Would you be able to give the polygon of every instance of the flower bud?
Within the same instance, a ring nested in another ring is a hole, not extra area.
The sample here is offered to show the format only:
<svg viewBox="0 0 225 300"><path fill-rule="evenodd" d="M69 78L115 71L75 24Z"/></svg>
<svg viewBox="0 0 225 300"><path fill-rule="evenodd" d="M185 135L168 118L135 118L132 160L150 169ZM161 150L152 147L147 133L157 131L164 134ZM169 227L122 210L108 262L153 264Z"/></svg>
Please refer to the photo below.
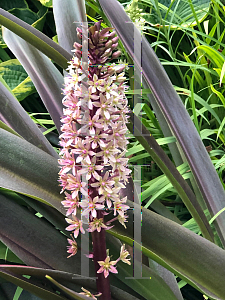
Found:
<svg viewBox="0 0 225 300"><path fill-rule="evenodd" d="M99 38L99 32L97 31L95 31L94 35L92 37L96 45L97 45Z"/></svg>
<svg viewBox="0 0 225 300"><path fill-rule="evenodd" d="M103 72L107 70L107 67L105 66L100 66L101 68L101 72Z"/></svg>
<svg viewBox="0 0 225 300"><path fill-rule="evenodd" d="M108 70L107 71L110 76L113 75L115 71L114 70L112 67L108 67Z"/></svg>
<svg viewBox="0 0 225 300"><path fill-rule="evenodd" d="M110 56L112 51L111 48L107 49L103 54L103 56L102 54L100 58L102 58Z"/></svg>
<svg viewBox="0 0 225 300"><path fill-rule="evenodd" d="M81 54L83 53L79 50L76 50L74 51L76 56L80 59L81 59Z"/></svg>
<svg viewBox="0 0 225 300"><path fill-rule="evenodd" d="M120 73L125 69L125 65L122 65L120 68L116 69L116 73Z"/></svg>
<svg viewBox="0 0 225 300"><path fill-rule="evenodd" d="M119 39L118 35L117 37L113 38L112 41L113 44L117 43Z"/></svg>
<svg viewBox="0 0 225 300"><path fill-rule="evenodd" d="M117 51L112 54L112 59L116 59L117 58L121 55L121 51Z"/></svg>
<svg viewBox="0 0 225 300"><path fill-rule="evenodd" d="M112 27L109 27L102 29L99 35L102 36L103 36L109 32L109 30L110 30L114 29Z"/></svg>
<svg viewBox="0 0 225 300"><path fill-rule="evenodd" d="M126 77L124 77L124 73L125 72L121 73L117 76L116 77L116 81L120 83L125 81L123 80L126 80Z"/></svg>
<svg viewBox="0 0 225 300"><path fill-rule="evenodd" d="M113 44L111 48L113 50L117 48L118 47L118 43L114 44Z"/></svg>
<svg viewBox="0 0 225 300"><path fill-rule="evenodd" d="M82 46L82 45L76 42L74 44L74 48L78 50L81 50Z"/></svg>
<svg viewBox="0 0 225 300"><path fill-rule="evenodd" d="M103 57L105 58L101 58L97 61L100 61L98 62L102 64L105 63L108 59L108 57Z"/></svg>
<svg viewBox="0 0 225 300"><path fill-rule="evenodd" d="M79 32L77 32L77 36L80 40L82 38L82 34Z"/></svg>
<svg viewBox="0 0 225 300"><path fill-rule="evenodd" d="M77 36L80 40L82 37L82 31L78 26L76 29L77 33Z"/></svg>
<svg viewBox="0 0 225 300"><path fill-rule="evenodd" d="M111 47L113 43L112 40L109 40L105 45L106 50L107 49Z"/></svg>
<svg viewBox="0 0 225 300"><path fill-rule="evenodd" d="M109 34L109 39L113 39L114 38L116 34L114 30L113 32Z"/></svg>

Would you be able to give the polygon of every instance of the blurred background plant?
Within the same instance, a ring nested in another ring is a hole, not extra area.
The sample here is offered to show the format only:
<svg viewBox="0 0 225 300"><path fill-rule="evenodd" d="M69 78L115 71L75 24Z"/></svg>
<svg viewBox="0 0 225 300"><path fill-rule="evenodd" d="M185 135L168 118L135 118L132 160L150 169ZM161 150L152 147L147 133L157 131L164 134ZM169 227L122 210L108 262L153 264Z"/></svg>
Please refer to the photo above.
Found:
<svg viewBox="0 0 225 300"><path fill-rule="evenodd" d="M0 266L0 295L2 300L31 299L83 299L73 292L81 292L81 286L95 292L95 280L86 278L80 267L80 256L66 260L66 239L65 224L57 180L58 127L61 110L61 90L63 83L63 72L70 57L70 50L75 39L75 25L71 22L84 20L85 16L82 5L75 1L57 1L19 0L11 1L1 0L0 7L38 30L63 47L65 51L55 48L61 56L53 56L54 52L45 45L57 48L46 39L42 47L52 62L4 27L0 37L0 61L1 101L0 118L7 126L1 123L0 164L1 180L0 229ZM154 99L153 94L142 77L137 84L137 68L125 44L120 42L119 47L123 54L122 59L127 65L126 72L129 88L127 97L134 114L142 123L143 129L155 139L176 167L180 175L191 188L191 193L178 176L177 180L189 193L190 203L185 201L185 196L159 163L154 153L164 160L164 164L169 168L169 163L152 144L145 145L147 138L140 138L131 131L127 154L133 174L136 190L144 208L142 236L143 265L142 276L148 279L125 280L134 274L131 266L119 266L119 276L112 275L112 294L115 299L184 299L188 300L203 299L203 293L211 299L224 299L223 278L225 267L223 222L214 224L222 215L225 201L223 193L210 200L199 187L207 175L204 169L198 173L191 165L186 154L177 143L178 139L168 128ZM190 0L172 1L136 0L127 2L120 0L121 4L130 18L137 26L158 57L195 126L219 178L208 169L208 188L220 190L219 183L224 188L225 153L224 148L225 101L224 94L225 72L224 47L225 43L224 2L217 0ZM110 25L104 1L85 0L88 23L102 19L105 27ZM132 235L127 235L118 227L111 233L125 243L133 246ZM18 101L30 117L39 127L51 145L41 138L18 106ZM193 137L194 143L187 150L188 154L195 146L204 155L195 154L200 169L206 164L204 153ZM120 242L110 235L108 240L111 255L120 249ZM185 139L194 133L188 123L180 124ZM177 117L182 113L178 104L174 105L168 100L168 105ZM115 20L114 27L123 42L127 34L119 29L119 22ZM9 17L0 11L0 24L12 29L5 19ZM63 285L46 279L44 275L49 275ZM151 67L152 60L141 62ZM93 268L90 262L90 275L94 277ZM167 90L167 82L161 81L162 86ZM15 136L15 131L26 140ZM213 274L212 269L218 269L217 274ZM25 39L30 40L22 30ZM174 175L172 167L168 170ZM36 267L28 269L25 265ZM150 212L157 212L157 217ZM13 23L15 28L20 25ZM118 9L118 15L123 13ZM78 274L73 278L72 273Z"/></svg>

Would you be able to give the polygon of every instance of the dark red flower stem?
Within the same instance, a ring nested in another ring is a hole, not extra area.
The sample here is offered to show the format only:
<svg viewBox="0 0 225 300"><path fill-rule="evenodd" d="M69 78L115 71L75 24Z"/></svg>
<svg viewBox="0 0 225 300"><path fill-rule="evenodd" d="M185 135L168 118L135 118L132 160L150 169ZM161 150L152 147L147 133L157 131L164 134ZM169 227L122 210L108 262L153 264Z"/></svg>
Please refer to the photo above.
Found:
<svg viewBox="0 0 225 300"><path fill-rule="evenodd" d="M101 292L103 294L98 298L101 300L111 300L110 284L109 277L109 275L106 279L104 276L104 273L97 273L97 272L100 268L100 264L99 266L98 261L103 261L105 260L107 255L106 252L106 246L105 229L101 229L100 233L99 231L98 233L96 229L93 233L92 231L93 251L93 256L95 267L97 279L96 281L97 287L98 292ZM97 218L104 218L103 212L101 211L97 211Z"/></svg>
<svg viewBox="0 0 225 300"><path fill-rule="evenodd" d="M97 288L98 292L102 294L99 299L102 300L111 300L110 284L109 277L105 278L104 276L104 272L98 274L97 272L100 268L98 261L103 261L106 259L107 255L105 229L102 228L100 232L96 231L92 232L93 252L93 258L95 266L97 281L96 279ZM99 79L103 76L108 76L107 72L104 73L104 75L101 75L101 69L98 68L98 65L102 65L102 61L101 56L105 50L104 46L109 39L105 40L99 41L99 37L101 21L99 21L93 26L89 28L89 57L90 61L89 68L89 80L92 80L95 73ZM97 182L93 175L89 181L89 195L93 200L98 194L98 189L91 187L91 183ZM97 217L98 219L102 218L104 221L104 211L97 211ZM92 119L97 110L97 106L90 110L90 116ZM101 165L103 160L99 157L96 162L97 165ZM93 151L97 153L101 150L99 146ZM99 95L99 91L96 91L95 95ZM104 176L100 172L96 172L101 176ZM90 214L90 220L93 220L92 216Z"/></svg>

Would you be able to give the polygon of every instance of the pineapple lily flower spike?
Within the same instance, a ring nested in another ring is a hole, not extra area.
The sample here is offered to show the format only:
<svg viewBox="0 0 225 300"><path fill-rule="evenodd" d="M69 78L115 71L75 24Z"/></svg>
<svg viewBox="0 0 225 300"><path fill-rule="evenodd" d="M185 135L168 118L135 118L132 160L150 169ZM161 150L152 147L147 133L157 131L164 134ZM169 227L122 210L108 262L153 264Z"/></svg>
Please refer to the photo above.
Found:
<svg viewBox="0 0 225 300"><path fill-rule="evenodd" d="M67 209L66 220L69 225L66 229L73 233L74 239L68 239L69 244L68 249L69 257L76 254L78 248L75 240L79 234L85 233L83 221L79 219L76 214L81 209L82 216L86 217L89 225L87 231L92 234L93 253L88 256L94 260L97 279L97 288L101 299L107 300L111 299L108 272L117 273L116 265L119 260L129 264L128 253L123 245L121 249L120 257L116 261L111 260L105 241L105 231L113 226L107 226L114 221L119 221L124 227L127 217L126 212L129 207L126 203L126 197L121 199L119 190L124 189L131 171L127 166L128 160L125 156L127 143L126 135L129 110L127 106L127 100L124 93L126 87L124 83L125 79L123 71L126 65L106 64L120 56L121 52L116 50L118 43L118 38L112 28L100 29L101 21L88 29L88 40L81 28L77 28L77 34L80 39L86 38L88 42L88 80L83 82L87 74L82 69L82 45L75 43L73 51L75 55L69 63L68 74L65 78L63 105L65 106L62 121L60 141L61 148L59 163L61 168L59 174L59 181L66 198L61 204ZM104 223L104 215L112 213L112 220Z"/></svg>

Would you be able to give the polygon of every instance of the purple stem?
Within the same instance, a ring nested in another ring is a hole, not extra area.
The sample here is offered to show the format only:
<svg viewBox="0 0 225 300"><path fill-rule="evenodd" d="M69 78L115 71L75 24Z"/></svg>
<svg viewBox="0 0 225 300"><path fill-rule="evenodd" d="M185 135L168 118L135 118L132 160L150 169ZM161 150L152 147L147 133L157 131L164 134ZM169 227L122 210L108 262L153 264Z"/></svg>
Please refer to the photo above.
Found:
<svg viewBox="0 0 225 300"><path fill-rule="evenodd" d="M98 233L96 229L93 233L92 231L93 251L93 256L95 267L97 278L96 283L98 292L101 292L102 294L99 299L102 300L111 300L110 284L109 277L105 278L103 273L97 273L98 269L99 270L100 266L97 261L104 261L107 255L106 250L106 246L105 229L101 229L100 233L99 231ZM97 218L104 218L103 212L101 211L97 211Z"/></svg>

